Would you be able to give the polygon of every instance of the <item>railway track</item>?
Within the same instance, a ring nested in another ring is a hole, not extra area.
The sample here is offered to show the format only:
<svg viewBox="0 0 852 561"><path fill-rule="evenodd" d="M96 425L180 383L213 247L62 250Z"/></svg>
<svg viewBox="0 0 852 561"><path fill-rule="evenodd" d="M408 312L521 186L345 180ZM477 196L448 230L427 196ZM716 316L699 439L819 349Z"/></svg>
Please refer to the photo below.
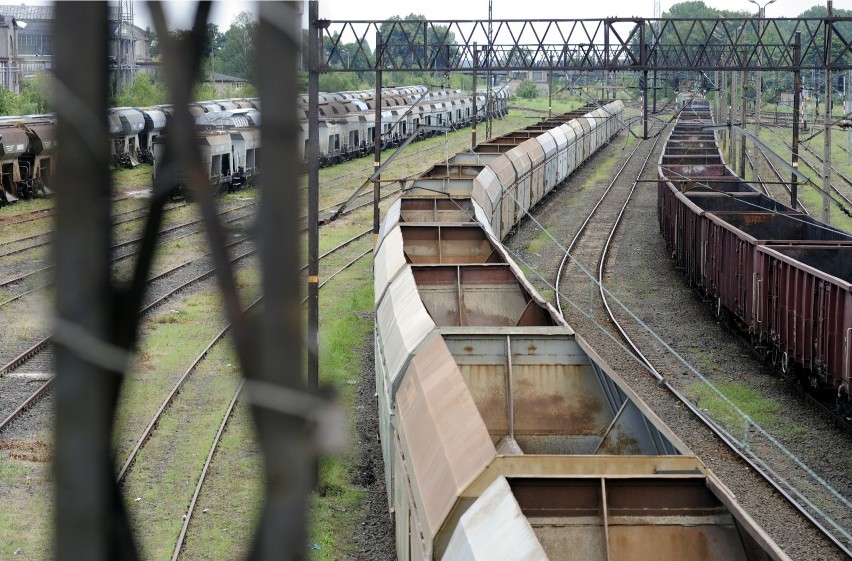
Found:
<svg viewBox="0 0 852 561"><path fill-rule="evenodd" d="M114 214L112 225L113 227L123 225L143 219L148 216L147 207L141 207ZM40 248L50 244L52 240L48 239L28 246L7 251L4 253L0 254L0 258L4 258ZM48 230L38 233L8 241L3 244L7 246L43 238L49 238L52 234L53 230ZM166 207L166 212L185 207L185 203ZM138 214L137 216L127 217L130 214Z"/></svg>
<svg viewBox="0 0 852 561"><path fill-rule="evenodd" d="M0 377L7 376L39 356L39 361L34 368L38 373L52 372L52 353L42 354L50 345L50 335L42 338L0 368ZM149 302L140 310L140 314L148 313L176 294L210 277L215 273L215 269L208 269L202 273L191 278L178 286L159 295L149 287L148 294ZM51 385L51 378L25 399L4 420L0 421L0 434L43 397ZM207 253L199 258L188 261L150 278L147 282L152 283L167 278L210 255ZM320 256L321 260L333 254L354 242L367 236L373 230L367 230L343 242ZM339 270L327 275L320 287L369 253L371 247ZM256 250L252 249L232 259L233 264L254 254ZM231 248L250 242L247 237L231 243L226 247ZM301 270L306 271L307 264Z"/></svg>
<svg viewBox="0 0 852 561"><path fill-rule="evenodd" d="M612 304L604 281L612 243L639 178L638 175L629 195L618 212L615 221L608 218L616 214L615 208L603 212L597 204L569 246L559 270L556 287L566 284L584 289L572 291L572 305L582 315L598 324L609 323L609 337L618 337L630 345L628 351L644 364L656 384L666 388L687 409L757 473L773 486L776 492L781 496L845 554L849 555L852 544L848 533L852 527L848 498L820 487L820 478L796 459L778 451L777 440L752 423L745 423L745 439L734 438L717 422L712 420L686 397L683 387L688 387L692 379L687 380L673 374L684 370L683 364L671 365L672 348L660 340L651 340L643 326L636 326L637 318L630 313ZM566 265L580 258L593 260L586 262L586 270L596 270L597 279L593 280L574 263L573 270L563 274ZM602 235L603 226L594 226L595 233L586 228L593 216L611 229L608 235ZM616 208L623 197L612 197L608 189L609 205ZM593 292L583 288L595 286L597 303L592 302ZM559 299L560 312L564 303L564 297ZM588 249L577 246L589 244ZM577 325L572 318L569 323Z"/></svg>
<svg viewBox="0 0 852 561"><path fill-rule="evenodd" d="M20 286L25 289L4 301L0 302L0 308L53 285L52 281L30 288L22 286L23 282L34 277L48 273L54 269L54 264L21 274L11 278L0 281L0 288L7 289L11 287ZM199 227L191 231L168 238L168 242L182 240L194 235L203 234L203 228ZM116 264L138 255L138 250L134 250L111 258L111 264ZM230 224L253 217L255 212L253 210L247 214L231 217L223 220L223 224ZM141 238L113 245L112 250L122 249L141 242ZM241 210L255 205L244 205L234 210ZM181 224L170 231L176 231L185 227ZM221 212L219 216L230 213L230 211ZM183 263L187 266L192 260ZM197 224L198 220L192 223Z"/></svg>
<svg viewBox="0 0 852 561"><path fill-rule="evenodd" d="M42 373L52 372L53 359L52 351L48 350L52 337L48 335L40 340L6 364L0 368L0 377L7 376L16 371L22 366L29 363L36 357L40 358L39 362L35 367L35 371ZM159 294L155 291L150 290L146 296L149 301L140 309L140 314L145 314L155 309L177 294L209 278L215 273L215 269L210 268L201 273L195 275L178 285ZM10 426L43 397L51 386L53 379L52 374L49 379L28 397L5 418L0 423L0 434L7 430ZM201 259L197 259L177 266L148 280L151 283L164 279L184 269L190 264ZM235 264L253 255L257 250L251 249L230 259L231 263ZM248 239L232 242L231 246L247 243ZM202 259L210 254L205 254Z"/></svg>
<svg viewBox="0 0 852 561"><path fill-rule="evenodd" d="M204 464L200 472L184 517L184 522L173 552L172 561L177 561L180 557L183 550L190 526L196 511L199 497L203 488L213 460L223 434L244 388L244 381L241 381L222 416L222 420L213 438ZM319 286L320 290L333 279L372 252L372 247L360 253L336 271L324 277L324 281ZM319 257L323 258L330 255L373 232L368 230L344 242ZM304 304L307 299L302 299Z"/></svg>

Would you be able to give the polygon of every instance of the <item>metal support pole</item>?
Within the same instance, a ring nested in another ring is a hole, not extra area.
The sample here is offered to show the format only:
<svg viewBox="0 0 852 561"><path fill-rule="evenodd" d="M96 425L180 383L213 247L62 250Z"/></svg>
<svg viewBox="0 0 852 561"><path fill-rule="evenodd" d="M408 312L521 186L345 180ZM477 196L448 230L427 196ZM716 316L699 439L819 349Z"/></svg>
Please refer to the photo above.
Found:
<svg viewBox="0 0 852 561"><path fill-rule="evenodd" d="M825 27L826 31L824 60L825 64L825 96L824 103L825 107L824 120L824 155L822 179L823 186L822 195L822 222L830 224L831 165L831 125L832 103L831 72L831 53L832 31L831 19L833 15L833 0L827 0L827 18Z"/></svg>
<svg viewBox="0 0 852 561"><path fill-rule="evenodd" d="M737 91L737 81L738 73L732 70L730 77L730 85L728 98L729 102L729 116L728 123L733 125L736 121L736 114L735 91ZM729 138L728 147L728 163L732 170L735 166L735 142L733 129L729 128L728 131Z"/></svg>
<svg viewBox="0 0 852 561"><path fill-rule="evenodd" d="M741 124L742 128L747 130L747 74L743 70L742 75L741 100ZM741 178L746 179L746 137L744 134L740 134L739 164L738 173Z"/></svg>
<svg viewBox="0 0 852 561"><path fill-rule="evenodd" d="M552 73L551 71L548 71L548 118L552 118Z"/></svg>
<svg viewBox="0 0 852 561"><path fill-rule="evenodd" d="M374 170L377 170L381 164L381 135L382 117L381 113L382 107L381 100L382 78L382 63L383 47L381 34L378 30L376 33L376 69L375 92L375 100L374 105L375 109L374 126ZM381 184L380 175L376 175L374 182L373 221L373 243L376 244L379 230L379 205Z"/></svg>
<svg viewBox="0 0 852 561"><path fill-rule="evenodd" d="M648 83L648 71L644 69L643 74L643 139L649 139L648 132L648 91L647 87Z"/></svg>
<svg viewBox="0 0 852 561"><path fill-rule="evenodd" d="M319 18L317 0L310 0L309 7L309 125L308 137L309 141L308 190L308 358L308 388L315 392L319 386L318 363L318 327L319 322L318 299L319 274L318 257L319 227L318 205L319 191L319 128L318 124L319 62L320 37L321 31L317 26Z"/></svg>
<svg viewBox="0 0 852 561"><path fill-rule="evenodd" d="M492 121L494 117L493 78L492 70L493 34L493 0L489 0L488 17L488 49L486 53L486 57L485 64L488 69L487 74L487 78L488 82L486 98L486 140L490 140L492 136Z"/></svg>
<svg viewBox="0 0 852 561"><path fill-rule="evenodd" d="M478 43L474 42L473 51L472 85L472 115L471 138L471 149L475 149L477 143L476 136L477 114L477 70L479 63L479 56L477 44Z"/></svg>
<svg viewBox="0 0 852 561"><path fill-rule="evenodd" d="M801 113L801 95L802 85L800 65L801 65L801 32L797 31L794 36L793 55L794 74L793 93L793 124L791 154L791 166L798 171L799 132ZM791 183L791 207L797 210L798 179L796 174L792 174Z"/></svg>
<svg viewBox="0 0 852 561"><path fill-rule="evenodd" d="M657 112L657 71L654 69L652 78L653 100L653 108L652 110L655 115Z"/></svg>
<svg viewBox="0 0 852 561"><path fill-rule="evenodd" d="M720 105L719 96L721 92L718 88L720 87L719 82L719 70L714 71L714 83L717 89L714 93L714 121L717 125L719 123L720 113Z"/></svg>
<svg viewBox="0 0 852 561"><path fill-rule="evenodd" d="M648 139L648 88L648 72L647 68L648 64L648 46L646 42L645 30L646 26L640 26L641 64L643 69L642 74L643 78L642 85L643 109L642 115L643 125L643 139Z"/></svg>
<svg viewBox="0 0 852 561"><path fill-rule="evenodd" d="M846 106L844 108L844 114L852 110L852 103L850 103L850 92L852 89L852 70L849 70L844 83L844 90L846 102ZM852 127L847 130L847 165L852 165Z"/></svg>
<svg viewBox="0 0 852 561"><path fill-rule="evenodd" d="M762 73L758 70L755 75L756 83L755 114L756 118L755 131L755 135L760 139L761 129L761 106L762 84ZM759 7L759 33L760 37L758 43L758 67L762 67L762 47L764 27L765 7Z"/></svg>
<svg viewBox="0 0 852 561"><path fill-rule="evenodd" d="M58 163L56 234L54 238L56 261L56 314L59 322L54 339L56 358L56 442L54 463L55 527L54 557L60 561L136 560L121 497L114 483L114 467L111 463L113 416L123 368L115 359L124 356L123 350L114 344L116 309L110 279L111 204L108 135L106 120L108 82L106 65L108 28L107 3L68 3L56 4L56 16L63 21L76 21L75 26L56 26L55 78L63 93L54 101L58 116L57 140L64 152ZM96 348L106 348L112 355L114 367L107 367L108 357ZM63 344L62 332L78 344ZM81 119L86 127L77 126Z"/></svg>

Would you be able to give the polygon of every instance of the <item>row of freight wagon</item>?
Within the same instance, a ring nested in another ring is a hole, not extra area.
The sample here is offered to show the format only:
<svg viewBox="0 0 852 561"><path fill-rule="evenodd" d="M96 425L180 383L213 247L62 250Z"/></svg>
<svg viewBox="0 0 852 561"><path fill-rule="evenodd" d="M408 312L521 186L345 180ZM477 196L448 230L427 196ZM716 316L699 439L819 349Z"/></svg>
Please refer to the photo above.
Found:
<svg viewBox="0 0 852 561"><path fill-rule="evenodd" d="M850 408L848 387L852 370L852 234L833 228L761 194L731 171L722 161L714 133L706 128L713 124L708 101L701 99L687 105L671 133L659 162L658 219L667 247L690 283L711 300L718 315L732 318L750 334L753 343L786 376L815 391L836 398L838 412L848 415Z"/></svg>
<svg viewBox="0 0 852 561"><path fill-rule="evenodd" d="M381 439L390 512L395 523L397 557L401 560L640 560L762 560L787 558L739 506L733 496L528 282L501 241L523 216L619 131L623 103L606 101L489 141L440 163L409 183L383 221L374 255L376 381Z"/></svg>

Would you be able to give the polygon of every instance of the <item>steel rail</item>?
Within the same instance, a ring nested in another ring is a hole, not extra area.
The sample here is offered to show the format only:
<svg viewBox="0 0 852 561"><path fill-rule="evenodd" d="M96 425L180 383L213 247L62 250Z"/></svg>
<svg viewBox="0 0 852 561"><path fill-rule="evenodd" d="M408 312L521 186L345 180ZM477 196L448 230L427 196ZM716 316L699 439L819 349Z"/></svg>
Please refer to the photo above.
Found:
<svg viewBox="0 0 852 561"><path fill-rule="evenodd" d="M177 561L183 548L191 519L194 513L196 504L207 475L211 463L227 424L232 416L235 406L245 384L245 378L240 383L224 415L210 448L209 452L197 483L187 511L184 517L184 522L173 553L172 561Z"/></svg>
<svg viewBox="0 0 852 561"><path fill-rule="evenodd" d="M55 216L56 212L55 208L45 208L43 209L28 211L2 218L0 218L0 227L11 225L15 225L34 221ZM123 201L129 199L129 195L112 199L112 203ZM15 219L19 217L23 217L25 218Z"/></svg>
<svg viewBox="0 0 852 561"><path fill-rule="evenodd" d="M221 340L231 327L230 323L224 327L195 359L178 379L160 406L136 443L118 473L117 481L121 482L135 461L139 451L154 431L163 413L167 409L186 381L195 370L198 364L209 352L215 344ZM345 241L323 254L323 259L371 233L372 228ZM260 302L260 297L245 309L250 310ZM326 279L323 284L335 276L338 272ZM206 276L212 275L213 271L206 273ZM252 249L251 253L256 252Z"/></svg>
<svg viewBox="0 0 852 561"><path fill-rule="evenodd" d="M50 343L52 335L48 335L0 369L0 376L6 375L19 367L41 351ZM177 293L215 274L215 269L212 269L187 281L166 294L145 306L140 310L140 314L146 313L157 307ZM20 406L11 414L0 423L0 433L4 430L25 411L34 404L42 397L55 378L51 377L48 381L28 398L24 403L26 407ZM253 249L232 259L232 263L239 262L257 252Z"/></svg>
<svg viewBox="0 0 852 561"><path fill-rule="evenodd" d="M628 334L626 328L616 318L607 298L603 285L603 275L611 244L624 211L627 207L629 197L615 223L603 250L598 272L598 286L602 302L612 323L633 352L648 369L650 374L685 406L743 461L766 481L809 521L833 543L845 553L852 556L852 550L835 536L802 505L778 482L774 479L770 473L746 454L743 448L732 441L718 425L668 382L662 374L655 368L650 360ZM632 193L644 169L644 166L633 186Z"/></svg>
<svg viewBox="0 0 852 561"><path fill-rule="evenodd" d="M803 156L800 151L798 160L809 168L815 173L821 176L823 170L819 170L814 165L805 158ZM852 201L842 193L831 183L829 183L833 192L840 196L847 205L850 205L850 210L852 210ZM768 127L782 142L789 150L792 150L792 146L780 134ZM812 154L822 163L823 161L821 157L803 143L800 143L799 147L802 148ZM832 167L832 171L839 177L840 177L852 187L852 181L844 175L837 171ZM838 200L833 202L839 204Z"/></svg>
<svg viewBox="0 0 852 561"><path fill-rule="evenodd" d="M0 258L6 257L39 248L50 244L51 240L41 243L0 254ZM192 221L162 229L157 234L158 237L176 230L203 222L202 219ZM110 247L111 250L119 249L132 244L141 242L143 238L138 238L119 243ZM220 212L218 216L246 208L255 204L254 202L249 204L240 206ZM145 218L147 214L142 216L115 224L113 226L127 223ZM36 236L39 237L50 234L50 231Z"/></svg>
<svg viewBox="0 0 852 561"><path fill-rule="evenodd" d="M196 505L214 457L227 424L232 417L235 406L244 386L245 379L238 386L215 435L208 454L196 485L185 516L183 525L173 552L172 561L177 561L184 547L186 538ZM342 272L349 268L362 258L372 252L371 247L342 268L331 275L319 285L320 290L328 282ZM372 228L361 234L337 246L333 252L372 232ZM251 305L253 306L259 302L260 298ZM124 471L118 476L120 481ZM227 331L229 326L222 331ZM324 254L328 255L331 251ZM303 302L307 301L306 297Z"/></svg>
<svg viewBox="0 0 852 561"><path fill-rule="evenodd" d="M0 288L8 286L24 280L39 273L43 273L55 268L55 264L23 274L17 277L0 282ZM54 283L51 282L28 290L0 303L0 307L10 303L30 294L50 286ZM197 229L172 238L168 241L174 241L183 239L196 234L202 233L202 229ZM139 254L137 250L127 254L111 259L111 263L114 264ZM252 213L223 220L223 224L229 224L241 220L252 217ZM148 279L148 281L156 280L166 274L177 270L177 268L191 264L196 259L192 259L175 268L171 269L165 273ZM231 247L238 243L242 243L249 240L249 238L243 238L227 245L226 247ZM211 252L207 252L198 258L209 256Z"/></svg>
<svg viewBox="0 0 852 561"><path fill-rule="evenodd" d="M567 261L570 257L570 253L582 235L599 208L641 145L642 141L639 141L624 163L618 171L584 221L567 247L558 267L555 288L557 309L564 317L561 301L560 292L559 288L563 271L566 267Z"/></svg>

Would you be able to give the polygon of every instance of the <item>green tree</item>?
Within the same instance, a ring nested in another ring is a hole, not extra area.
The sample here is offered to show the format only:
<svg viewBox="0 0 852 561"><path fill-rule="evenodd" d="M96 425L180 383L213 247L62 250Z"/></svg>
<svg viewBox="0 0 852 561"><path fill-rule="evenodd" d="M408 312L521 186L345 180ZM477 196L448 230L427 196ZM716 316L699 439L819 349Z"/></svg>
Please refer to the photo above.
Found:
<svg viewBox="0 0 852 561"><path fill-rule="evenodd" d="M148 74L140 73L139 72L130 86L116 96L111 102L115 106L123 106L142 107L166 103L167 97L166 91L162 84L154 82Z"/></svg>
<svg viewBox="0 0 852 561"><path fill-rule="evenodd" d="M250 12L241 12L236 17L229 28L224 34L224 39L221 47L218 51L216 61L216 71L228 75L244 78L250 82L254 82L255 72L255 41L257 34L258 24Z"/></svg>
<svg viewBox="0 0 852 561"><path fill-rule="evenodd" d="M515 93L519 97L526 99L534 99L538 97L538 90L534 82L528 80L524 80L518 87Z"/></svg>
<svg viewBox="0 0 852 561"><path fill-rule="evenodd" d="M52 111L52 88L50 75L44 74L38 74L32 77L23 79L21 85L21 92L19 102L19 112L23 114L31 114L44 113Z"/></svg>
<svg viewBox="0 0 852 561"><path fill-rule="evenodd" d="M201 50L202 61L201 70L198 77L198 81L202 82L208 79L212 62L218 52L224 46L225 38L216 24L208 23ZM177 29L168 33L171 39L179 43L185 43L191 41L192 37L192 30L184 29ZM150 52L152 57L163 57L163 43L155 36L151 43Z"/></svg>

